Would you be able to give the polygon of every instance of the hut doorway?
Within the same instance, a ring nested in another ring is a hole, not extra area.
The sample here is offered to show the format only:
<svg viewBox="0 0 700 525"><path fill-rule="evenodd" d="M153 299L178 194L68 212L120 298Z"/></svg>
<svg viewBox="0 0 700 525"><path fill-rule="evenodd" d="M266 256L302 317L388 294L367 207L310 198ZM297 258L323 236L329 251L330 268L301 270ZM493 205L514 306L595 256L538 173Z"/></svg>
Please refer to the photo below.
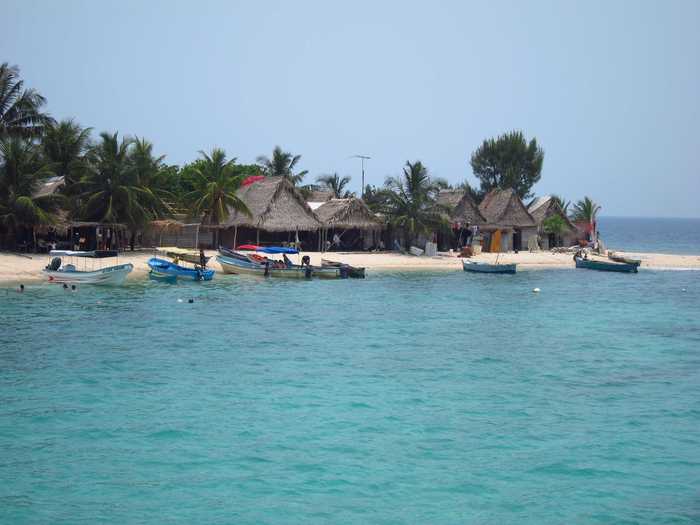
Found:
<svg viewBox="0 0 700 525"><path fill-rule="evenodd" d="M519 230L514 230L513 235L513 250L517 252L521 250L522 248L522 232Z"/></svg>
<svg viewBox="0 0 700 525"><path fill-rule="evenodd" d="M548 248L550 249L559 245L558 244L555 234L549 232L548 237Z"/></svg>

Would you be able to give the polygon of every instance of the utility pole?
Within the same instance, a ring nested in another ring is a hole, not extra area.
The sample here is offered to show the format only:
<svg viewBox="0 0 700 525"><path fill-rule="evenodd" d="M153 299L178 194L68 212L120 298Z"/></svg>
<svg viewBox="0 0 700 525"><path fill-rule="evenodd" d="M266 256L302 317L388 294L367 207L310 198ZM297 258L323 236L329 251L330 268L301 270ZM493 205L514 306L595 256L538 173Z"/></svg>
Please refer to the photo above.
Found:
<svg viewBox="0 0 700 525"><path fill-rule="evenodd" d="M357 158L361 159L362 177L361 198L364 198L365 186L365 176L364 161L367 160L371 159L371 157L366 155L361 155L357 154L359 155L353 155L352 158Z"/></svg>

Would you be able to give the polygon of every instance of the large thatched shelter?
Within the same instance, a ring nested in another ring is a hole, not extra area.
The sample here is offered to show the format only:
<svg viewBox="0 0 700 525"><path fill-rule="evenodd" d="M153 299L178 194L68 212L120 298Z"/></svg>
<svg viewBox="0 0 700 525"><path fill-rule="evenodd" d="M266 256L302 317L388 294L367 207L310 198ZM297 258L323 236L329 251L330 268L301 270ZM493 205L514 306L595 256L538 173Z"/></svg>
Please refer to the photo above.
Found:
<svg viewBox="0 0 700 525"><path fill-rule="evenodd" d="M246 205L251 212L250 216L242 212L231 210L228 220L218 227L222 229L220 240L222 244L230 245L239 244L239 241L260 243L260 233L264 231L263 240L267 242L294 242L297 238L306 237L300 232L315 232L321 228L322 224L306 202L301 193L288 179L281 177L266 177L265 179L253 182L239 189L238 196Z"/></svg>
<svg viewBox="0 0 700 525"><path fill-rule="evenodd" d="M493 251L500 251L521 250L529 245L533 246L529 242L531 237L536 239L537 227L535 221L513 189L494 189L485 196L479 207L480 212L486 220L487 226L484 230L493 230L483 248Z"/></svg>
<svg viewBox="0 0 700 525"><path fill-rule="evenodd" d="M343 199L329 199L314 211L324 226L321 240L322 246L326 246L326 239L333 239L336 234L341 242L341 246L345 248L364 249L375 245L378 241L378 234L384 227L384 222L373 213L360 198L351 197Z"/></svg>
<svg viewBox="0 0 700 525"><path fill-rule="evenodd" d="M546 249L550 249L557 246L569 246L577 244L578 230L561 208L557 201L551 196L546 196L538 197L529 204L528 211L536 223L541 240L542 248ZM559 236L544 231L544 221L553 216L559 216L566 226L564 232Z"/></svg>

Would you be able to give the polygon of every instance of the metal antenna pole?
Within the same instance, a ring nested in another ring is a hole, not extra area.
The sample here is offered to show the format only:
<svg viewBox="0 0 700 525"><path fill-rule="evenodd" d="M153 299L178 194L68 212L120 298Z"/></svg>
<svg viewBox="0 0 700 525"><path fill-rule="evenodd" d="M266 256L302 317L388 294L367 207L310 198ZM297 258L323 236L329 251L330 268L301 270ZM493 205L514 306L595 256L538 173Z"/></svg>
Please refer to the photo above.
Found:
<svg viewBox="0 0 700 525"><path fill-rule="evenodd" d="M371 157L366 155L354 155L350 158L360 158L361 160L362 179L361 180L362 185L361 192L361 198L364 198L365 190L365 174L364 161L370 159L371 159Z"/></svg>

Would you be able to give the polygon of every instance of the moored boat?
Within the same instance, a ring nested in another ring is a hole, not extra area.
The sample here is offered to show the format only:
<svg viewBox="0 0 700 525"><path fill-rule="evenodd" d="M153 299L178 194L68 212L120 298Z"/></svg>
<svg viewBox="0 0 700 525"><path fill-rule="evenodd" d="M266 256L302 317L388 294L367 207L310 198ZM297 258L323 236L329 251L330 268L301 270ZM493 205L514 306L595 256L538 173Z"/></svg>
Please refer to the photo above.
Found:
<svg viewBox="0 0 700 525"><path fill-rule="evenodd" d="M574 256L576 268L590 269L593 270L618 272L633 273L638 273L638 265L621 262L617 262L610 260L586 258L578 254Z"/></svg>
<svg viewBox="0 0 700 525"><path fill-rule="evenodd" d="M467 272L498 274L516 274L517 263L507 264L494 264L481 262L471 261L463 259L463 269Z"/></svg>
<svg viewBox="0 0 700 525"><path fill-rule="evenodd" d="M338 268L343 269L347 271L347 277L354 278L365 278L365 267L355 267L345 263L333 261L325 259L321 259L322 268Z"/></svg>
<svg viewBox="0 0 700 525"><path fill-rule="evenodd" d="M642 261L639 259L635 259L620 255L614 252L608 252L608 258L613 261L637 266L638 267L640 266Z"/></svg>
<svg viewBox="0 0 700 525"><path fill-rule="evenodd" d="M122 285L133 268L133 264L129 263L110 266L94 269L94 259L118 258L118 252L111 250L77 251L60 250L53 250L48 253L52 261L41 271L48 276L49 283L104 285ZM65 265L62 258L74 258L84 260L83 269L79 270L72 262ZM92 260L91 268L87 269L87 260Z"/></svg>
<svg viewBox="0 0 700 525"><path fill-rule="evenodd" d="M180 279L196 281L209 281L213 279L214 274L214 270L200 267L188 268L167 260L153 257L147 263L152 273L154 273L156 278L160 276L170 276L176 279Z"/></svg>
<svg viewBox="0 0 700 525"><path fill-rule="evenodd" d="M226 274L249 275L255 275L263 277L271 277L299 279L311 278L314 272L311 267L304 265L291 265L287 264L283 261L274 261L256 254L245 254L224 248L220 248L217 256L217 260Z"/></svg>

